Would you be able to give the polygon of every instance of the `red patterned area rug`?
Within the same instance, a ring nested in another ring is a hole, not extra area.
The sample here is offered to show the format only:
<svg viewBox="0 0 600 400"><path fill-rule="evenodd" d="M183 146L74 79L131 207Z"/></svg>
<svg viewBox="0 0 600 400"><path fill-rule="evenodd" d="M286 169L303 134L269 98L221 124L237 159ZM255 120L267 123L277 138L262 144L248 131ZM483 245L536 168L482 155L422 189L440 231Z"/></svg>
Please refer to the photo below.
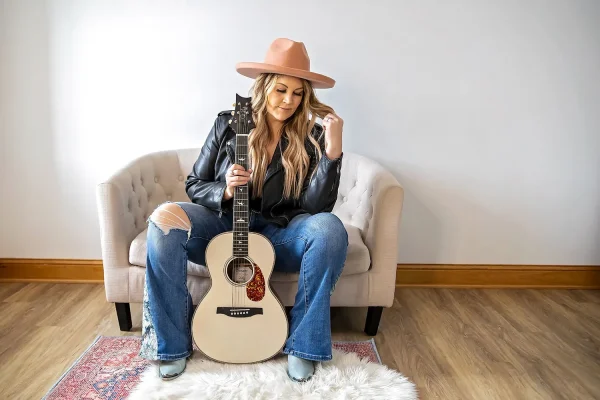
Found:
<svg viewBox="0 0 600 400"><path fill-rule="evenodd" d="M291 382L286 374L287 356L282 354L267 362L249 365L230 365L212 362L196 352L188 362L185 373L175 380L166 382L158 378L156 364L139 357L140 336L113 337L99 336L49 391L43 400L72 399L161 399L165 398L224 399L284 398L288 399L317 398L364 398L377 399L389 398L413 400L417 398L415 386L399 373L382 365L374 340L346 342L337 341L333 343L335 360L320 363L312 380L302 384Z"/></svg>

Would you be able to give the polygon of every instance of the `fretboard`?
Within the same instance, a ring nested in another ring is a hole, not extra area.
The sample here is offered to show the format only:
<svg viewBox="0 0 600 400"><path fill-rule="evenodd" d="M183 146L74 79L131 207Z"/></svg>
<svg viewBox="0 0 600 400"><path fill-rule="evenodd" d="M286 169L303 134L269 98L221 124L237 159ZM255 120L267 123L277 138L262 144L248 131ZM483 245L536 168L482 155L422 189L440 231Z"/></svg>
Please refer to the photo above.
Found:
<svg viewBox="0 0 600 400"><path fill-rule="evenodd" d="M233 255L237 257L248 257L248 241L249 219L249 205L248 184L235 186L234 196L233 235L234 233L233 249ZM247 171L249 167L247 150L248 134L236 134L236 164L240 165Z"/></svg>

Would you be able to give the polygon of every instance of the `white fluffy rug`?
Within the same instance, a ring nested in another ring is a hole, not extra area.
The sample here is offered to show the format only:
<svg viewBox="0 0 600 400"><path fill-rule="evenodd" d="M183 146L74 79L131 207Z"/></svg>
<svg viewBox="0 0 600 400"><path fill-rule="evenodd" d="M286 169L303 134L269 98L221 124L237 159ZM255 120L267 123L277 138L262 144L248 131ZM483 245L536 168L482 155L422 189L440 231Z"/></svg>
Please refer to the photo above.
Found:
<svg viewBox="0 0 600 400"><path fill-rule="evenodd" d="M287 375L287 355L281 354L266 362L246 365L224 364L211 361L197 351L187 364L186 371L177 379L170 381L162 381L158 376L157 365L153 364L142 374L139 384L131 393L129 399L209 399L213 400L224 399L284 399L288 400L303 399L381 399L412 400L418 398L415 386L404 376L385 366L361 359L354 353L346 353L333 348L333 360L317 364L316 373L309 382L299 383L291 381Z"/></svg>

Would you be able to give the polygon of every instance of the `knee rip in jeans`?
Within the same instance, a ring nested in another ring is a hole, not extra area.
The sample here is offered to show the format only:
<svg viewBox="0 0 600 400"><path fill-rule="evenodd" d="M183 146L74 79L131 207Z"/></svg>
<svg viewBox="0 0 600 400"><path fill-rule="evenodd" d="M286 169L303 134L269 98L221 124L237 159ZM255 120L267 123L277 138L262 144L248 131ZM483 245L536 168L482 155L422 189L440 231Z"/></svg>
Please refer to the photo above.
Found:
<svg viewBox="0 0 600 400"><path fill-rule="evenodd" d="M174 203L165 203L155 209L149 219L165 234L168 234L171 229L180 229L188 232L188 236L191 231L191 223L185 211L178 205Z"/></svg>

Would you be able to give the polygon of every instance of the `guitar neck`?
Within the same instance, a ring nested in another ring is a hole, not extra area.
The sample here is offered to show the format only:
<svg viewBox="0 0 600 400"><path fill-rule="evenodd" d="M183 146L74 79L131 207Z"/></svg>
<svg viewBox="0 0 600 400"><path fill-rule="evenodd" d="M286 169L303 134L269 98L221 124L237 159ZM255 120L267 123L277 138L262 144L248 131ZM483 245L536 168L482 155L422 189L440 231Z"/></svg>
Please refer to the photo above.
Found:
<svg viewBox="0 0 600 400"><path fill-rule="evenodd" d="M244 257L248 256L248 242L249 220L249 184L245 184L235 187L234 196L233 234L234 232L233 256ZM236 134L236 163L241 166L246 170L249 170L248 155L248 134Z"/></svg>

